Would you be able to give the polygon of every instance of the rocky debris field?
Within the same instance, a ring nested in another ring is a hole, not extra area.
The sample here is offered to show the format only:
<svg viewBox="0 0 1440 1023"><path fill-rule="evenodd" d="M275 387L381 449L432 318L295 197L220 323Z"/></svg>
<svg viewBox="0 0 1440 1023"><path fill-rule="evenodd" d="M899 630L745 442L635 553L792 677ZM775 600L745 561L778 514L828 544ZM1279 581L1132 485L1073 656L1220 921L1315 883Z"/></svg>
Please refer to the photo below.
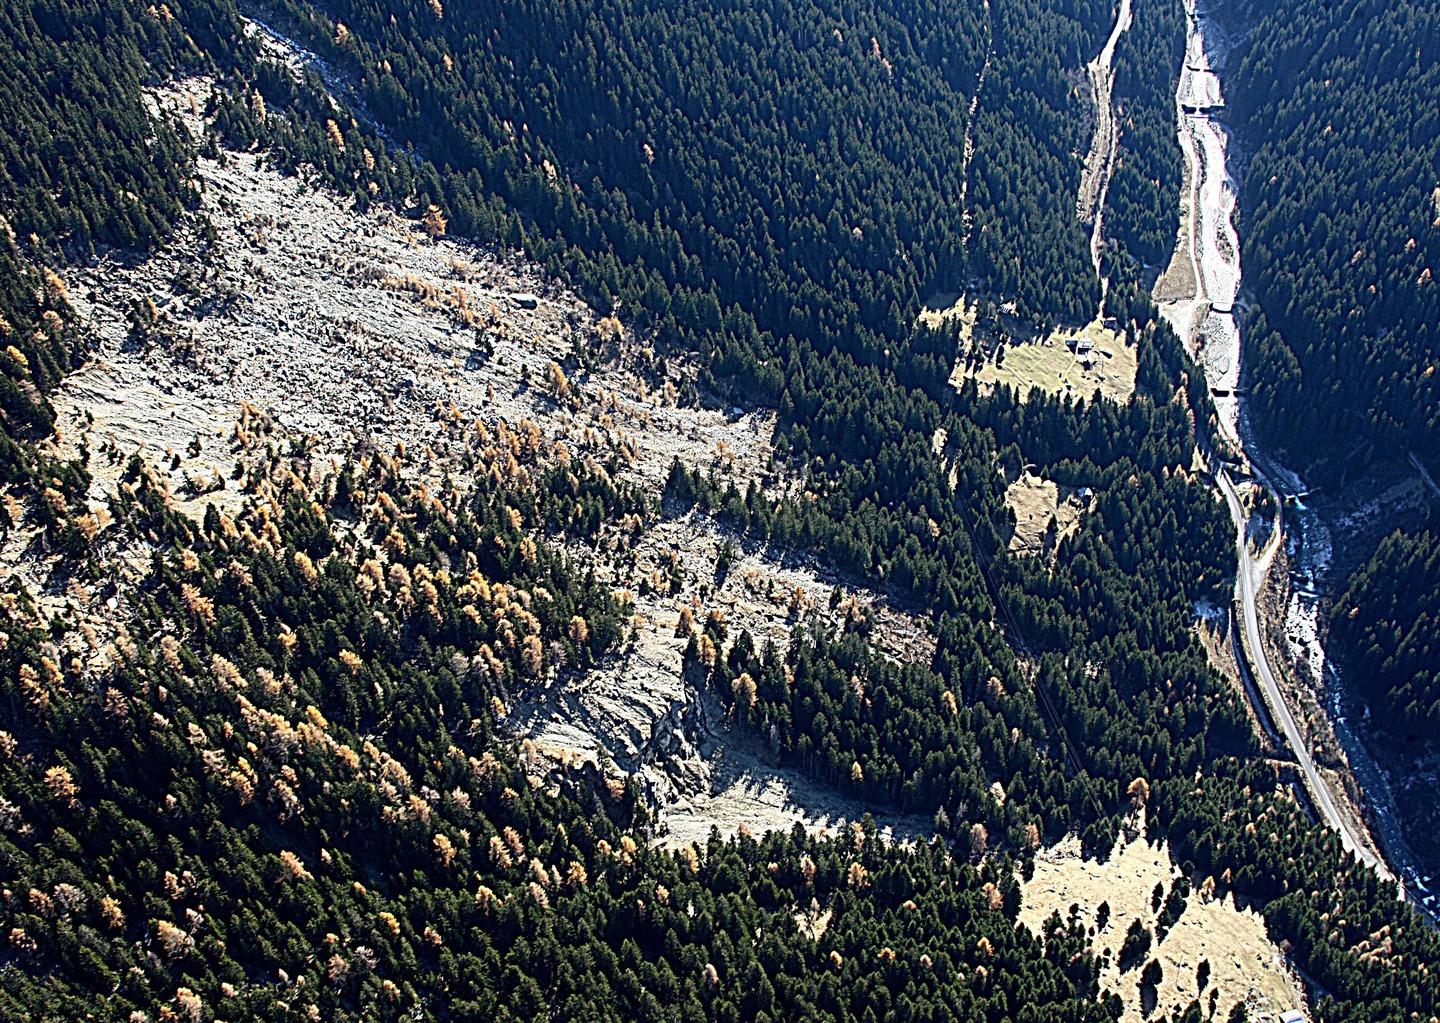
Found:
<svg viewBox="0 0 1440 1023"><path fill-rule="evenodd" d="M662 361L614 315L601 313L520 257L427 235L421 223L382 209L359 214L347 200L270 167L263 154L221 151L217 158L196 158L202 206L167 249L142 262L107 257L70 276L70 293L96 347L91 361L65 383L56 398L62 449L89 451L95 509L116 489L134 453L168 488L176 506L199 518L211 503L232 514L245 502L239 462L267 446L338 459L363 452L408 453L402 462L425 483L449 475L465 487L464 458L477 430L531 431L541 436L542 457L594 457L620 466L620 476L658 498L673 460L714 472L743 490L754 481L774 495L786 487L771 466L774 413L704 407L695 400L694 368L673 357ZM927 624L873 594L848 590L840 607L829 606L835 584L792 556L748 547L706 518L654 522L629 542L609 537L571 552L635 601L634 638L615 659L581 675L556 676L516 701L509 722L542 756L593 759L639 776L661 811L661 831L699 839L712 828L826 827L858 817L865 809L767 763L763 746L732 730L712 698L685 682L676 625L683 606L698 618L721 612L730 627L783 646L799 616L814 608L833 619L864 610L896 655L927 660L934 651ZM155 92L156 106L180 115L198 141L209 81L194 78ZM727 573L717 577L718 552L729 543L736 553ZM895 834L918 832L918 826L889 822Z"/></svg>
<svg viewBox="0 0 1440 1023"><path fill-rule="evenodd" d="M816 612L838 624L842 616L866 613L894 655L927 663L934 655L934 640L925 624L869 592L853 590L809 566L739 542L703 516L692 515L652 526L640 537L625 564L604 565L610 583L633 596L635 639L618 658L582 675L557 678L530 693L511 710L517 729L533 736L544 751L575 756L601 755L640 777L676 833L703 836L712 823L761 831L800 822L816 827L854 819L865 810L792 772L774 769L762 744L732 729L719 704L685 676L683 657L686 641L676 629L686 609L697 624L718 613L731 636L747 630L761 649L769 641L784 650L791 629ZM723 576L716 569L726 544L734 548L733 562ZM837 607L829 606L837 585L844 591ZM919 831L919 825L898 823L897 831Z"/></svg>
<svg viewBox="0 0 1440 1023"><path fill-rule="evenodd" d="M630 341L617 318L601 316L521 258L426 235L420 223L383 210L358 214L343 199L266 167L262 154L222 153L219 160L198 160L204 198L201 215L217 232L214 244L206 244L197 218L166 251L139 265L104 259L70 282L75 304L100 341L100 352L67 389L77 413L108 405L122 406L100 435L151 454L185 449L207 424L228 430L247 401L272 417L288 435L310 435L335 454L381 443L433 450L432 466L443 469L456 448L453 422L540 422L547 437L578 450L623 448L637 478L658 485L675 456L694 466L720 457L739 486L760 475L769 455L774 416L677 405L687 381L684 367L670 367L671 380L652 381L644 346ZM161 104L184 114L209 90L201 79L162 92ZM185 115L197 138L203 128L195 114Z"/></svg>

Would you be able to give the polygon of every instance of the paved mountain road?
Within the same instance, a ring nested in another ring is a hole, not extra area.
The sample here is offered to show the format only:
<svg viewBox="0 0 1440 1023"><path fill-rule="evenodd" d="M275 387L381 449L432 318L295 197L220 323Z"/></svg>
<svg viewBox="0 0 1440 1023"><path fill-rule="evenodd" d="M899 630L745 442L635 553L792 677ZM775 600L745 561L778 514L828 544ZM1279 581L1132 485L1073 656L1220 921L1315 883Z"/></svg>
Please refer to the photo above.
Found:
<svg viewBox="0 0 1440 1023"><path fill-rule="evenodd" d="M1386 879L1394 879L1387 865L1372 852L1361 837L1355 833L1350 819L1341 812L1328 786L1320 775L1293 714L1285 699L1268 660L1262 640L1256 593L1256 566L1245 535L1246 515L1237 490L1223 465L1215 476L1226 499L1236 529L1237 569L1236 593L1241 605L1243 628L1243 645L1254 675L1259 682L1273 719L1280 728L1296 759L1313 806L1326 822L1339 833L1344 847Z"/></svg>

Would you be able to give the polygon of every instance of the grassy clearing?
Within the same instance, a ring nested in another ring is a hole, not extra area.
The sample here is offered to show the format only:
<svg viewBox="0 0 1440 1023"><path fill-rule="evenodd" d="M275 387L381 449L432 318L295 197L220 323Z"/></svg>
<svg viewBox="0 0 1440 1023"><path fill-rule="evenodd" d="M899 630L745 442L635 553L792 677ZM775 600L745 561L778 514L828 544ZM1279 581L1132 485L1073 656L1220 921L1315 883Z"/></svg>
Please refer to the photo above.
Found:
<svg viewBox="0 0 1440 1023"><path fill-rule="evenodd" d="M1193 183L1193 171L1187 159L1185 167L1181 195L1180 221L1175 245L1169 262L1155 282L1152 292L1152 297L1158 305L1195 300L1197 292L1197 284L1190 246L1192 229L1191 202Z"/></svg>
<svg viewBox="0 0 1440 1023"><path fill-rule="evenodd" d="M968 342L972 334L978 314L978 306L976 302L962 294L954 292L938 292L926 300L918 317L919 322L934 329L951 320L959 320L962 325L962 340Z"/></svg>
<svg viewBox="0 0 1440 1023"><path fill-rule="evenodd" d="M1110 962L1102 972L1101 986L1118 994L1126 1003L1121 1023L1139 1023L1162 1015L1177 1019L1191 1000L1198 998L1208 1013L1213 996L1217 1007L1212 1018L1225 1019L1236 1002L1245 1002L1250 1020L1276 1020L1284 1009L1305 1007L1301 990L1278 948L1268 938L1263 918L1251 909L1238 907L1230 896L1217 901L1192 891L1182 914L1163 939L1154 944L1143 960L1157 959L1163 971L1159 985L1142 995L1139 983L1140 966L1122 974L1115 962L1128 929L1136 918L1153 932L1157 916L1152 907L1152 892L1158 883L1168 892L1179 872L1164 845L1151 845L1142 839L1119 845L1106 862L1084 859L1074 838L1038 855L1032 879L1024 884L1020 921L1037 934L1052 913L1066 916L1074 905L1087 923L1094 927L1101 903L1109 905L1109 921L1092 939L1096 953L1110 952ZM1210 967L1205 988L1199 988L1197 973L1202 960Z"/></svg>
<svg viewBox="0 0 1440 1023"><path fill-rule="evenodd" d="M1080 503L1069 494L1062 494L1061 488L1053 481L1032 475L1026 472L1007 488L1005 503L1015 514L1016 526L1009 543L1009 553L1019 556L1039 556L1046 551L1045 536L1052 520L1056 523L1056 541L1077 530L1081 509Z"/></svg>
<svg viewBox="0 0 1440 1023"><path fill-rule="evenodd" d="M1033 387L1049 393L1088 398L1097 390L1105 397L1120 403L1127 402L1134 393L1138 351L1119 333L1095 321L1079 329L1061 327L1045 337L1035 340L1012 342L1002 347L996 340L987 343L978 327L975 334L981 337L981 357L977 366L973 361L962 359L950 381L956 385L966 377L974 377L984 392L1004 383L1027 395ZM1071 339L1089 340L1094 346L1089 358L1079 355L1069 343Z"/></svg>
<svg viewBox="0 0 1440 1023"><path fill-rule="evenodd" d="M956 320L960 325L960 358L950 380L955 387L968 377L974 377L985 393L1004 382L1027 396L1033 387L1051 393L1088 398L1098 390L1105 398L1124 403L1133 396L1138 354L1125 335L1098 319L1081 327L1057 327L1048 334L1036 336L1033 327L1017 320L1010 305L998 305L990 298L952 293L937 293L927 300L919 315L919 323L934 328ZM1077 341L1089 342L1093 347L1088 354L1077 351Z"/></svg>

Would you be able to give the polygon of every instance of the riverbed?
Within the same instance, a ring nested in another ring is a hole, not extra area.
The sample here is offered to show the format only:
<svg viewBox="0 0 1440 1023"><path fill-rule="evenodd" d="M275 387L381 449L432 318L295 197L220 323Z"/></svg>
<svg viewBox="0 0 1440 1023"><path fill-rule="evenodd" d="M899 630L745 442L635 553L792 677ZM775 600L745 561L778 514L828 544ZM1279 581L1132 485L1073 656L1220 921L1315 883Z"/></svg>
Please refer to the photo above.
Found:
<svg viewBox="0 0 1440 1023"><path fill-rule="evenodd" d="M1225 104L1220 74L1231 52L1231 40L1210 15L1196 12L1195 0L1187 0L1188 33L1186 51L1176 95L1179 141L1186 160L1188 191L1182 198L1182 226L1189 236L1184 240L1195 283L1193 296L1162 304L1161 312L1203 369L1215 396L1222 435L1240 447L1239 400L1241 341L1236 311L1242 277L1239 237L1234 222L1239 190L1234 174L1231 134L1220 118Z"/></svg>
<svg viewBox="0 0 1440 1023"><path fill-rule="evenodd" d="M1223 0L1186 0L1188 42L1176 94L1178 138L1187 163L1186 189L1181 198L1182 259L1188 257L1194 282L1193 294L1160 304L1161 313L1200 364L1211 390L1221 437L1277 496L1289 500L1285 519L1292 576L1284 623L1286 654L1294 666L1309 673L1324 697L1335 733L1366 796L1371 828L1390 869L1411 884L1420 873L1400 830L1394 798L1384 774L1351 725L1339 675L1325 652L1323 620L1334 552L1329 525L1305 499L1309 489L1304 480L1269 457L1258 444L1246 416L1242 376L1244 346L1238 313L1244 306L1241 240L1235 222L1243 154L1226 123L1223 78L1236 42L1213 15L1224 8ZM1241 551L1241 564L1249 565L1248 555Z"/></svg>

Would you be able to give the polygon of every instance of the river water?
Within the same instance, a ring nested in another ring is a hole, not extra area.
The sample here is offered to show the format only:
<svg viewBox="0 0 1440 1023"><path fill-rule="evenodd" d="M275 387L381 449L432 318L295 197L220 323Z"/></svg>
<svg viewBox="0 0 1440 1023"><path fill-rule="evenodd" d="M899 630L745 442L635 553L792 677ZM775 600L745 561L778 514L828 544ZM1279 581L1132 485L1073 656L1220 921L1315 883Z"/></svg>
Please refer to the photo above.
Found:
<svg viewBox="0 0 1440 1023"><path fill-rule="evenodd" d="M1401 833L1395 801L1385 775L1351 725L1340 679L1324 648L1322 618L1333 553L1332 537L1325 520L1304 501L1308 488L1303 479L1266 456L1257 443L1246 417L1241 385L1243 338L1237 311L1243 306L1241 246L1235 219L1239 198L1238 176L1242 155L1223 119L1225 102L1222 78L1235 43L1213 15L1225 7L1224 0L1187 0L1187 47L1176 95L1179 140L1188 166L1188 192L1182 196L1182 217L1195 288L1192 296L1161 304L1161 314L1184 341L1204 372L1212 393L1222 438L1257 465L1280 494L1291 499L1287 516L1289 553L1294 575L1284 623L1287 653L1296 666L1321 683L1336 735L1367 798L1372 828L1390 867L1411 886L1422 875Z"/></svg>
<svg viewBox="0 0 1440 1023"><path fill-rule="evenodd" d="M1185 229L1190 233L1187 248L1195 284L1194 297L1164 304L1161 311L1179 336L1186 340L1213 390L1225 392L1214 399L1223 435L1240 447L1239 406L1235 393L1240 381L1241 337L1235 310L1242 278L1240 245L1234 219L1239 193L1232 166L1230 133L1218 117L1225 107L1219 71L1224 68L1231 48L1230 39L1212 18L1195 10L1196 0L1186 0L1188 23L1187 46L1176 95L1180 145L1187 161L1189 190L1182 198Z"/></svg>

